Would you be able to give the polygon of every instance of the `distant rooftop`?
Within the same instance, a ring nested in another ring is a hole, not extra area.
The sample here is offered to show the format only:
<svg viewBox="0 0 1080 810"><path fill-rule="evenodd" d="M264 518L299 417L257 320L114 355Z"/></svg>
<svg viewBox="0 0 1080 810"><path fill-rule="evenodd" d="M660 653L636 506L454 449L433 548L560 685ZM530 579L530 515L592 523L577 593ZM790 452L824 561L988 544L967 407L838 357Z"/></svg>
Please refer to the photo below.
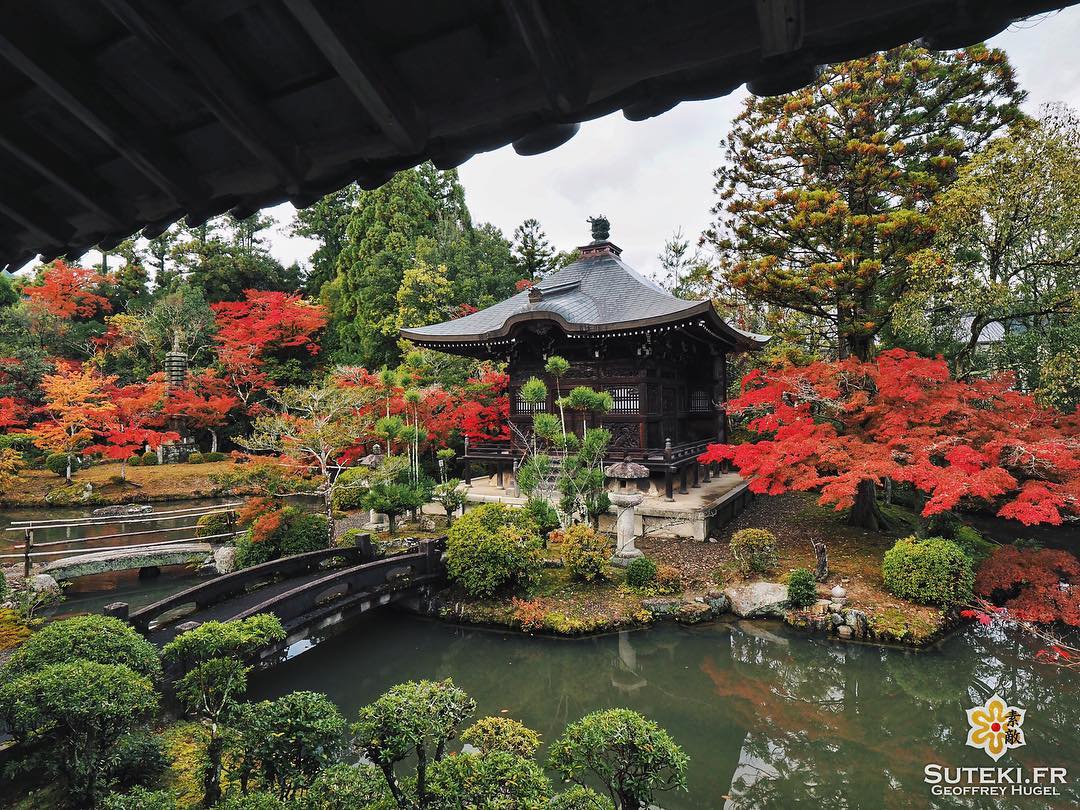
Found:
<svg viewBox="0 0 1080 810"><path fill-rule="evenodd" d="M741 349L752 350L764 345L768 337L745 332L729 325L716 313L710 301L679 299L626 264L620 257L621 249L607 239L607 230L597 231L594 224L594 232L604 237L579 248L580 259L514 296L470 315L433 325L401 330L402 336L425 346L494 341L508 337L513 327L523 322L542 320L553 321L568 334L599 334L658 328L698 320L715 329L722 338Z"/></svg>

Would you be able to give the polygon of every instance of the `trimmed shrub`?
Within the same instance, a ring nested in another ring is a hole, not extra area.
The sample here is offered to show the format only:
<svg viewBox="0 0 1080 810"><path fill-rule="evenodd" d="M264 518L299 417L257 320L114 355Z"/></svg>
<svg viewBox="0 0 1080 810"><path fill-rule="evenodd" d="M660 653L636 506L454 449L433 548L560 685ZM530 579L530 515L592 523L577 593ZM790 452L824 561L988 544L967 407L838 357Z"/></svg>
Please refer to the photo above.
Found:
<svg viewBox="0 0 1080 810"><path fill-rule="evenodd" d="M142 462L141 456L137 455L132 455L134 456L129 457L126 462L129 467L136 467L141 466Z"/></svg>
<svg viewBox="0 0 1080 810"><path fill-rule="evenodd" d="M503 751L525 757L532 757L540 745L540 736L537 732L510 718L495 716L488 716L477 721L460 735L462 742L472 745L482 753L488 753L492 751Z"/></svg>
<svg viewBox="0 0 1080 810"><path fill-rule="evenodd" d="M913 535L899 540L883 557L882 573L885 586L894 595L920 603L949 607L969 601L971 597L974 578L970 559L955 542L937 537L920 539Z"/></svg>
<svg viewBox="0 0 1080 810"><path fill-rule="evenodd" d="M608 539L585 524L571 525L564 533L561 544L567 569L574 578L587 582L593 582L603 579L605 567L612 553Z"/></svg>
<svg viewBox="0 0 1080 810"><path fill-rule="evenodd" d="M66 663L76 659L111 665L124 665L134 673L158 680L161 670L157 649L128 624L116 618L99 615L84 615L52 622L36 632L14 652L0 674L0 682L6 682L54 664Z"/></svg>
<svg viewBox="0 0 1080 810"><path fill-rule="evenodd" d="M768 574L777 564L776 538L771 531L751 528L735 532L730 541L730 549L740 572L745 576L752 574Z"/></svg>
<svg viewBox="0 0 1080 810"><path fill-rule="evenodd" d="M324 515L287 507L285 519L278 542L279 556L287 556L319 550L328 547L328 530L327 519Z"/></svg>
<svg viewBox="0 0 1080 810"><path fill-rule="evenodd" d="M657 566L655 583L658 591L662 593L675 593L682 590L682 575L680 570L675 566L667 564L662 564Z"/></svg>
<svg viewBox="0 0 1080 810"><path fill-rule="evenodd" d="M196 521L196 537L202 537L222 535L236 530L235 513L221 512L203 515ZM219 542L227 542L227 539L219 539Z"/></svg>
<svg viewBox="0 0 1080 810"><path fill-rule="evenodd" d="M212 463L224 461L228 456L223 452L215 451L203 454L204 461L208 463Z"/></svg>
<svg viewBox="0 0 1080 810"><path fill-rule="evenodd" d="M382 803L390 801L389 791L383 774L375 765L339 763L322 770L302 797L294 799L291 806L295 810L358 810L362 808L390 807L395 805Z"/></svg>
<svg viewBox="0 0 1080 810"><path fill-rule="evenodd" d="M45 468L56 475L64 477L66 474L68 459L67 455L63 453L53 453L46 456L45 461ZM71 470L73 475L80 467L79 456L73 456L71 460Z"/></svg>
<svg viewBox="0 0 1080 810"><path fill-rule="evenodd" d="M142 454L141 466L155 466L159 463L157 455L154 451L147 451Z"/></svg>
<svg viewBox="0 0 1080 810"><path fill-rule="evenodd" d="M805 568L796 568L788 575L788 602L792 607L803 608L814 604L817 599L816 583L813 572Z"/></svg>
<svg viewBox="0 0 1080 810"><path fill-rule="evenodd" d="M524 588L534 582L540 572L539 543L533 534L521 528L521 520L506 506L499 504L485 504L467 512L449 528L447 543L447 567L450 578L462 586L469 595L478 598L490 597L498 592Z"/></svg>
<svg viewBox="0 0 1080 810"><path fill-rule="evenodd" d="M578 785L571 787L565 791L554 795L545 806L545 810L614 810L614 806L610 799L586 787Z"/></svg>
<svg viewBox="0 0 1080 810"><path fill-rule="evenodd" d="M631 588L640 589L648 588L656 582L657 574L657 565L650 559L644 556L634 559L627 568L626 575L626 582Z"/></svg>
<svg viewBox="0 0 1080 810"><path fill-rule="evenodd" d="M332 500L333 509L346 510L362 509L362 503L367 487L363 485L370 477L370 470L365 467L351 467L341 472L338 477Z"/></svg>
<svg viewBox="0 0 1080 810"><path fill-rule="evenodd" d="M187 463L192 464L200 464L205 463L206 459L202 452L195 451L190 453L187 457Z"/></svg>
<svg viewBox="0 0 1080 810"><path fill-rule="evenodd" d="M141 787L134 787L128 793L112 793L103 798L101 810L176 810L177 806L176 797L170 792L165 790L151 791Z"/></svg>
<svg viewBox="0 0 1080 810"><path fill-rule="evenodd" d="M113 747L110 760L107 765L107 777L113 790L125 790L141 784L151 784L168 766L170 762L164 751L164 747L160 737L147 731L137 730L122 736Z"/></svg>

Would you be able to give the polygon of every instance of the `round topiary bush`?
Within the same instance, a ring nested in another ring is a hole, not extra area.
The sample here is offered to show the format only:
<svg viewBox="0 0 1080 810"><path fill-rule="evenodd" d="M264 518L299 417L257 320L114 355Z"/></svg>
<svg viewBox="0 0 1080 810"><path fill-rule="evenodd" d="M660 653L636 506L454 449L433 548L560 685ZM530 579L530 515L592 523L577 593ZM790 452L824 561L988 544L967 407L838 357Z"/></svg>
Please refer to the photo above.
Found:
<svg viewBox="0 0 1080 810"><path fill-rule="evenodd" d="M65 663L78 659L99 663L124 665L134 672L155 680L160 677L161 667L157 649L128 624L116 618L99 615L84 615L53 622L40 629L15 650L2 671L2 681L9 681L52 665Z"/></svg>
<svg viewBox="0 0 1080 810"><path fill-rule="evenodd" d="M612 549L607 538L583 523L570 526L564 533L561 544L564 559L567 569L574 578L587 582L593 582L603 579L605 567L612 554Z"/></svg>
<svg viewBox="0 0 1080 810"><path fill-rule="evenodd" d="M327 519L324 515L305 511L288 506L284 511L285 517L277 542L280 556L287 556L319 550L328 547L328 528Z"/></svg>
<svg viewBox="0 0 1080 810"><path fill-rule="evenodd" d="M768 530L749 528L735 532L730 541L730 549L739 570L745 577L751 574L768 574L777 564L776 536Z"/></svg>
<svg viewBox="0 0 1080 810"><path fill-rule="evenodd" d="M204 461L208 463L220 462L226 459L226 454L218 451L214 451L203 454Z"/></svg>
<svg viewBox="0 0 1080 810"><path fill-rule="evenodd" d="M462 742L472 745L482 753L494 751L503 751L525 757L533 757L540 744L540 736L537 732L510 718L497 716L488 716L477 721L460 735Z"/></svg>
<svg viewBox="0 0 1080 810"><path fill-rule="evenodd" d="M657 565L650 559L644 556L634 559L627 568L626 581L631 588L640 589L648 588L655 583L657 576Z"/></svg>
<svg viewBox="0 0 1080 810"><path fill-rule="evenodd" d="M136 467L140 466L142 461L141 456L137 455L132 455L134 456L129 457L126 462L129 467Z"/></svg>
<svg viewBox="0 0 1080 810"><path fill-rule="evenodd" d="M143 453L141 462L142 466L154 466L158 465L159 461L156 453L152 451L147 451Z"/></svg>
<svg viewBox="0 0 1080 810"><path fill-rule="evenodd" d="M812 605L817 599L816 583L813 572L805 568L796 568L788 575L788 602L792 607L803 608Z"/></svg>
<svg viewBox="0 0 1080 810"><path fill-rule="evenodd" d="M187 463L192 464L200 464L205 463L206 460L204 454L198 451L194 451L187 455Z"/></svg>
<svg viewBox="0 0 1080 810"><path fill-rule="evenodd" d="M467 512L455 521L447 533L447 567L450 578L462 586L469 595L478 598L487 598L498 592L524 588L534 581L540 571L539 542L535 535L521 528L519 520L511 510L500 504L485 504Z"/></svg>
<svg viewBox="0 0 1080 810"><path fill-rule="evenodd" d="M913 535L900 540L884 555L882 573L885 586L894 595L920 603L949 607L971 600L974 577L970 559L958 545L952 541L937 537L921 539Z"/></svg>
<svg viewBox="0 0 1080 810"><path fill-rule="evenodd" d="M62 477L66 476L68 461L68 456L63 453L52 453L47 456L45 460L45 467L54 474ZM73 456L71 459L71 472L74 473L78 470L80 466L78 457Z"/></svg>

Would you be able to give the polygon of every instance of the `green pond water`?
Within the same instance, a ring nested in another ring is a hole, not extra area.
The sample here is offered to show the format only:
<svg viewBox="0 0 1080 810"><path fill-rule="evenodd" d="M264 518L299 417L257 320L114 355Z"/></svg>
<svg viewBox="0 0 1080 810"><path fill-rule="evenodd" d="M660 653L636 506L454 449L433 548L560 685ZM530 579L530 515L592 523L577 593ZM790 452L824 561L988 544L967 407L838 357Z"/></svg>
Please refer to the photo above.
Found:
<svg viewBox="0 0 1080 810"><path fill-rule="evenodd" d="M662 808L728 808L1074 807L1080 798L1080 681L1076 674L1030 663L1033 650L1026 641L992 628L969 628L926 653L842 643L794 632L777 623L735 622L691 628L671 625L580 640L549 639L454 626L387 610L369 614L348 629L316 645L298 644L291 659L253 678L251 698L267 698L298 689L326 692L349 718L393 684L409 679L450 677L478 701L478 716L503 712L554 739L567 724L596 709L630 707L662 724L690 755L689 793L662 794ZM968 729L965 711L997 692L1012 705L1026 708L1027 746L1008 751L997 766L1068 767L1068 781L1057 798L952 799L934 797L922 778L928 762L954 767L995 766L985 752L964 745Z"/></svg>

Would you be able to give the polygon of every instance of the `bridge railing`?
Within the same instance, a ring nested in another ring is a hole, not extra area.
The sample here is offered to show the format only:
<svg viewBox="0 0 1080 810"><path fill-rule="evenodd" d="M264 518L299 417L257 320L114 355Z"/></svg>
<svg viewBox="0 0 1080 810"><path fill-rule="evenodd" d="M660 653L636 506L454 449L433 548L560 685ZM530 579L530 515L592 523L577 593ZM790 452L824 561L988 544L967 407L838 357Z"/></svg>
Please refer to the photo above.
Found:
<svg viewBox="0 0 1080 810"><path fill-rule="evenodd" d="M343 608L351 596L357 598L410 588L441 577L446 570L441 558L442 544L439 540L423 540L419 552L396 556L337 571L326 576L275 596L238 614L233 618L242 619L261 613L273 613L286 625L320 610Z"/></svg>
<svg viewBox="0 0 1080 810"><path fill-rule="evenodd" d="M371 559L373 554L369 536L362 534L356 546L327 549L290 556L222 575L192 587L130 613L128 620L136 629L145 634L156 619L192 604L195 611L243 594L252 589L279 579L298 576L315 571L339 558L342 565L355 565Z"/></svg>

